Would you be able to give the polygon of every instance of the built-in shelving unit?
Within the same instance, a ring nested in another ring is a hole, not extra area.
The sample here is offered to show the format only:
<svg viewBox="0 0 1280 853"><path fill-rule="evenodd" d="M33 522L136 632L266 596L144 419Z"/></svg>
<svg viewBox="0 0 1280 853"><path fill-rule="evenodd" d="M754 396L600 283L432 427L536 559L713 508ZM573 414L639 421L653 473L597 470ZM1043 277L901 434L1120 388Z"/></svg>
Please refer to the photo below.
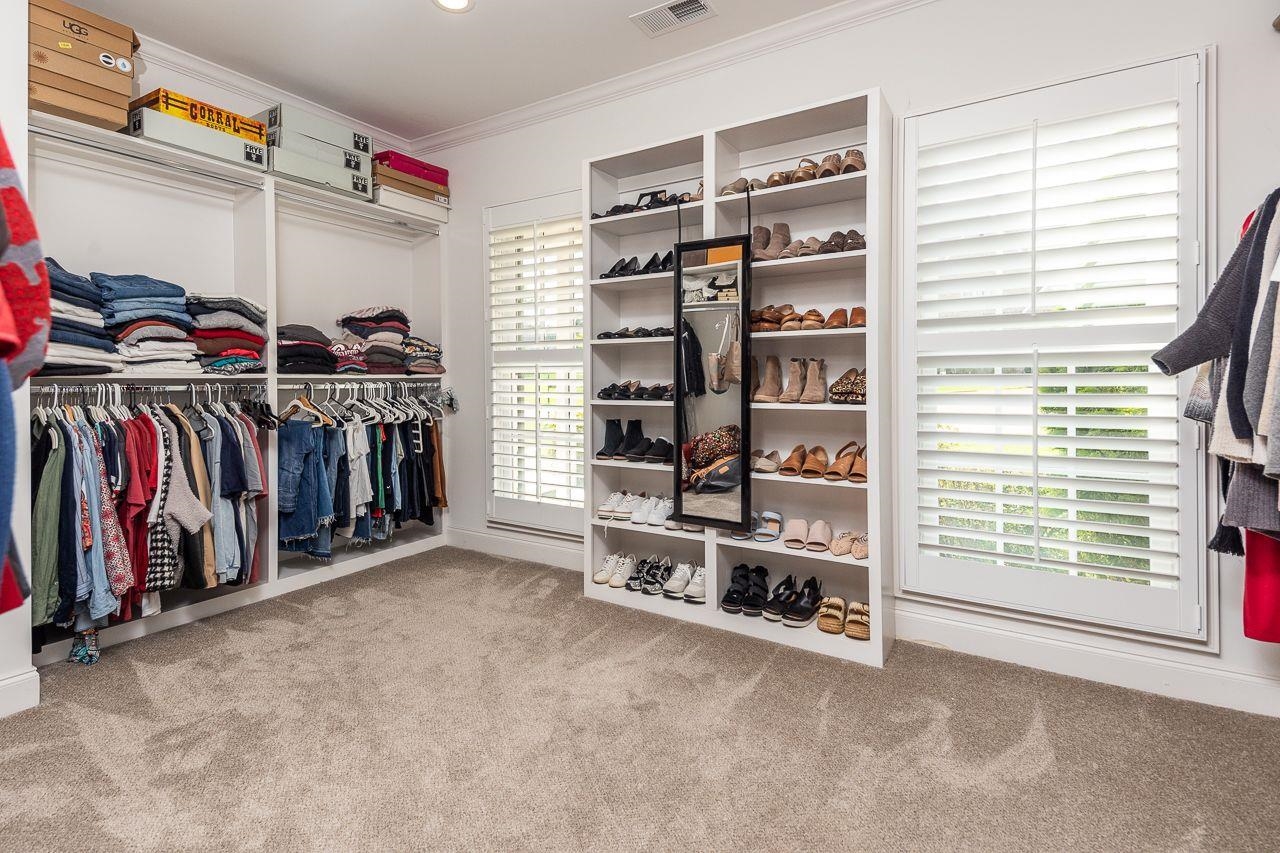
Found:
<svg viewBox="0 0 1280 853"><path fill-rule="evenodd" d="M585 264L589 276L599 276L621 258L667 252L676 242L749 233L752 226L788 222L794 240L855 229L867 237L867 249L752 263L752 308L791 303L799 313L814 307L827 316L837 308L865 307L867 327L752 333L750 346L762 369L766 356L777 355L785 371L789 357L826 358L828 384L853 366L868 371L868 404L752 404L754 445L787 456L794 444L823 445L831 456L851 438L869 446L867 484L753 473L753 509L830 523L835 531L869 532L870 554L866 560L786 547L782 542L738 541L714 529L694 533L598 519L593 511L613 490L670 494L676 486L673 466L590 459L586 481L584 592L589 597L881 667L893 641L892 601L891 474L889 463L889 276L891 117L879 89L583 163ZM594 339L597 333L629 327L660 328L673 325L674 274L591 279L587 288L585 378L588 395L612 383L638 378L647 383L671 381L674 356L672 338ZM872 604L872 639L868 642L726 613L717 607L734 566L743 562L768 566L771 585L787 574L819 577L826 593ZM592 583L604 557L616 552L665 554L707 566L707 602L701 606ZM717 191L739 177L766 179L770 172L796 168L800 158L846 151L861 148L868 164L864 171L751 192L749 222L747 193L719 196ZM609 418L640 418L647 437L673 437L674 405L591 399L588 416L588 455L599 447ZM701 203L602 218L590 218L651 189L694 193L701 180L706 188Z"/></svg>
<svg viewBox="0 0 1280 853"><path fill-rule="evenodd" d="M182 284L190 293L237 294L266 305L270 330L283 323L304 323L337 332L335 320L345 311L375 304L401 305L410 316L415 334L445 344L439 308L443 267L439 223L187 151L33 111L29 117L30 159L29 193L40 227L43 250L72 271L139 272ZM435 548L444 543L443 511L437 511L436 525L407 524L385 543L362 549L337 550L331 563L298 558L277 550L276 433L262 432L259 439L271 479L257 545L264 557L259 583L167 596L163 612L104 629L100 642L109 645ZM344 384L383 382L447 383L447 376L278 375L274 342L267 343L265 374L231 376L150 372L33 379L32 387L98 384L163 385L179 400L186 386L263 385L268 399L286 403L302 382ZM48 645L34 660L38 665L66 657L66 642Z"/></svg>

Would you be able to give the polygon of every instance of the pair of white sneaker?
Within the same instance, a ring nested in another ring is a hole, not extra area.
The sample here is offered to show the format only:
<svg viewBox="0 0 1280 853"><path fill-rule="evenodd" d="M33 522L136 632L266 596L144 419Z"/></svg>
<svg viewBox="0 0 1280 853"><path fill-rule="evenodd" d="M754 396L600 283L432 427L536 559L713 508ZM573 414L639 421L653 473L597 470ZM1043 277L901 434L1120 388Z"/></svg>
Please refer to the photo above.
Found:
<svg viewBox="0 0 1280 853"><path fill-rule="evenodd" d="M613 588L622 588L634 572L637 566L637 559L634 554L623 554L619 552L605 558L601 566L593 576L593 582L599 584L607 584Z"/></svg>
<svg viewBox="0 0 1280 853"><path fill-rule="evenodd" d="M663 587L662 592L665 597L698 604L706 603L706 591L705 566L684 562L680 562L675 568L671 576Z"/></svg>
<svg viewBox="0 0 1280 853"><path fill-rule="evenodd" d="M632 493L620 491L612 493L606 501L597 508L597 514L599 518L626 521L636 524L646 524L652 526L664 526L674 511L674 500L660 496L649 497L644 493Z"/></svg>

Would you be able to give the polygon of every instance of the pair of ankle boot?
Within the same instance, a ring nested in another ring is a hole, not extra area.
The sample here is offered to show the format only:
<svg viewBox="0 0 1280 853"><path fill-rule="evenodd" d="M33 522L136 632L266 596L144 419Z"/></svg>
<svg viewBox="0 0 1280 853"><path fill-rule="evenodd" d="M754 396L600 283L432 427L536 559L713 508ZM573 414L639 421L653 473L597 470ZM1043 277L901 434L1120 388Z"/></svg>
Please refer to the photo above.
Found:
<svg viewBox="0 0 1280 853"><path fill-rule="evenodd" d="M752 401L760 403L780 403L821 404L827 402L827 371L825 359L790 358L786 387L782 387L782 375L780 359L775 356L767 356L765 363L764 377L753 394ZM753 377L758 377L758 363L753 357L752 364Z"/></svg>

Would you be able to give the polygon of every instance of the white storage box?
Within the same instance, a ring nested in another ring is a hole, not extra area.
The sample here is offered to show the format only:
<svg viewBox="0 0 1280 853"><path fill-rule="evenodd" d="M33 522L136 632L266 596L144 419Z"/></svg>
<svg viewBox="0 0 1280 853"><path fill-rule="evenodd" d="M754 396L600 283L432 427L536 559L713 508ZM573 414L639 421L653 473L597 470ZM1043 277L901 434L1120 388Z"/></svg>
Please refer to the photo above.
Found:
<svg viewBox="0 0 1280 853"><path fill-rule="evenodd" d="M325 163L338 166L371 179L372 175L372 160L370 156L336 146L290 130L277 128L267 130L267 144L271 147L277 147L318 160Z"/></svg>
<svg viewBox="0 0 1280 853"><path fill-rule="evenodd" d="M372 198L372 182L370 178L338 165L325 162L285 148L268 147L270 171L297 180L367 201Z"/></svg>
<svg viewBox="0 0 1280 853"><path fill-rule="evenodd" d="M281 129L301 134L322 142L371 157L373 152L371 140L369 136L354 129L288 105L279 104L253 117L267 124L269 130Z"/></svg>
<svg viewBox="0 0 1280 853"><path fill-rule="evenodd" d="M444 224L448 222L449 212L449 207L430 200L399 191L385 186L377 186L374 190L374 200L379 206L428 219Z"/></svg>
<svg viewBox="0 0 1280 853"><path fill-rule="evenodd" d="M139 107L129 111L127 129L130 135L155 141L236 163L255 170L266 171L268 163L266 146L144 107Z"/></svg>

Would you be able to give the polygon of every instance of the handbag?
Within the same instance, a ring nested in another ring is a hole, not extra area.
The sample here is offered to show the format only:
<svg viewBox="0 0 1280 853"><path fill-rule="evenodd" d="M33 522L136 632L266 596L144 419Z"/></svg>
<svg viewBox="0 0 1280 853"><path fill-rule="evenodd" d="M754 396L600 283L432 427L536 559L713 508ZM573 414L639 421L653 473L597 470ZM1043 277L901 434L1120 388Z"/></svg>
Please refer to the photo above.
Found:
<svg viewBox="0 0 1280 853"><path fill-rule="evenodd" d="M696 471L707 467L717 460L742 452L741 441L741 427L736 424L728 424L709 432L698 435L692 439L689 457L690 466Z"/></svg>
<svg viewBox="0 0 1280 853"><path fill-rule="evenodd" d="M741 453L736 453L716 460L710 465L694 472L690 479L691 489L698 494L727 492L742 485Z"/></svg>
<svg viewBox="0 0 1280 853"><path fill-rule="evenodd" d="M741 351L738 336L739 323L737 315L732 315L724 320L724 331L720 345L716 352L707 354L707 386L713 393L722 394L727 392L731 383L741 383ZM736 365L734 361L735 350L736 351Z"/></svg>

